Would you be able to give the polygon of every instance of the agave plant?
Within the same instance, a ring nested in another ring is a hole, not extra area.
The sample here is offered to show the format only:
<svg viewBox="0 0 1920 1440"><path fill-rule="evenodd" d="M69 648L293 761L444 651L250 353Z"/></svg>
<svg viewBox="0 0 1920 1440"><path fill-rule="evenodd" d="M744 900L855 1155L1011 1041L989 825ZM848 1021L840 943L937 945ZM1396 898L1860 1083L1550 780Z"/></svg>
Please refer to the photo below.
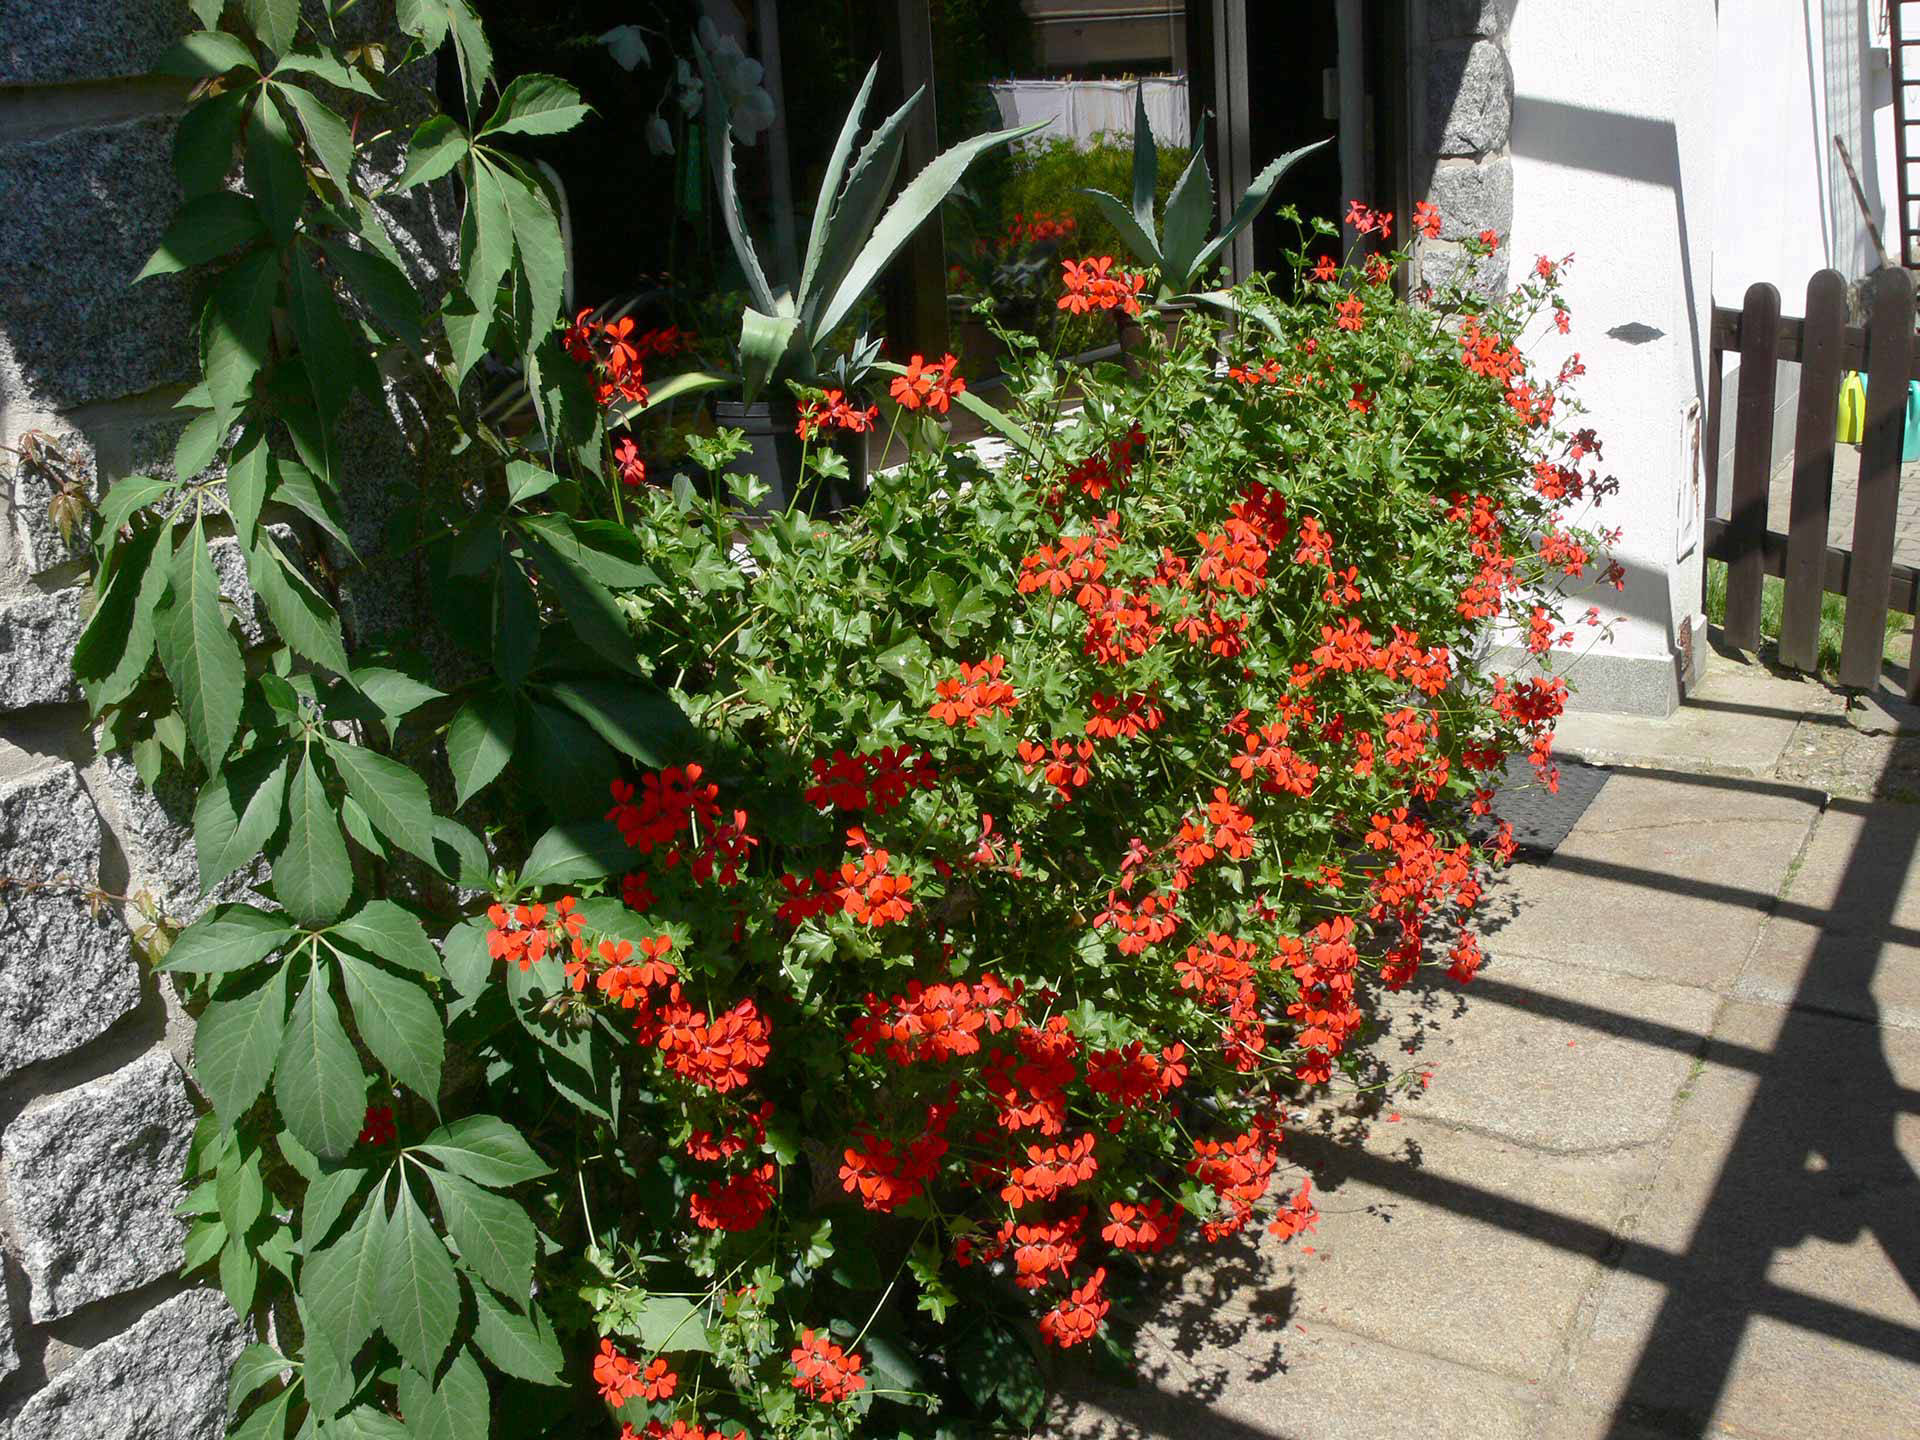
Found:
<svg viewBox="0 0 1920 1440"><path fill-rule="evenodd" d="M855 157L855 144L877 75L878 62L869 70L838 139L820 189L800 276L771 281L747 230L736 185L732 135L723 88L714 83L705 51L696 51L708 76L705 88L709 132L716 137L715 158L722 216L745 275L752 303L743 314L739 345L743 399L749 403L774 379L817 380L828 368L824 355L828 338L843 324L895 256L959 182L968 165L984 152L1034 132L1038 124L980 135L939 154L888 203L905 145L905 122L924 94L924 86L873 131Z"/></svg>
<svg viewBox="0 0 1920 1440"><path fill-rule="evenodd" d="M1156 225L1153 209L1158 158L1157 145L1148 120L1142 87L1136 87L1136 112L1131 209L1109 193L1094 189L1082 191L1095 201L1143 263L1159 267L1160 277L1159 298L1164 301L1191 294L1227 245L1259 215L1272 198L1283 175L1303 157L1330 143L1330 139L1301 147L1274 160L1254 178L1220 233L1208 239L1214 216L1213 178L1206 162L1204 121L1190 161L1169 196L1163 224Z"/></svg>

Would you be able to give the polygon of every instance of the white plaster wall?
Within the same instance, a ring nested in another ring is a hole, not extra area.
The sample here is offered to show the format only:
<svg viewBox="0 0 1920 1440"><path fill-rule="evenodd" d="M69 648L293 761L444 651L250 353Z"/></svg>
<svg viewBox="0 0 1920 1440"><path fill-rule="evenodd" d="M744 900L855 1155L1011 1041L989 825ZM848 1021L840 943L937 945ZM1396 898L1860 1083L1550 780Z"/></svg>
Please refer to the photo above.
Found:
<svg viewBox="0 0 1920 1440"><path fill-rule="evenodd" d="M1583 703L1601 708L1661 711L1675 702L1675 638L1688 618L1701 638L1697 497L1682 490L1682 418L1687 403L1704 398L1712 297L1717 138L1725 132L1715 113L1716 14L1714 0L1587 0L1577 4L1519 0L1509 36L1515 88L1512 142L1516 214L1511 241L1515 274L1541 254L1576 257L1563 290L1574 316L1571 336L1548 333L1533 348L1548 366L1577 350L1588 367L1581 391L1605 447L1605 468L1621 480L1621 491L1592 518L1625 531L1614 555L1628 568L1627 589L1581 600L1623 617L1589 669Z"/></svg>

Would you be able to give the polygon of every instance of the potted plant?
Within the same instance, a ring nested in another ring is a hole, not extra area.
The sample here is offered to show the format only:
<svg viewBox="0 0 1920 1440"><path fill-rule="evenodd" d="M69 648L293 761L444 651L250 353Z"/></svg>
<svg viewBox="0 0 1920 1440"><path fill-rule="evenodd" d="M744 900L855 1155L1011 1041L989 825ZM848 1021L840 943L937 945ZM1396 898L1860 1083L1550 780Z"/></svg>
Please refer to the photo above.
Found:
<svg viewBox="0 0 1920 1440"><path fill-rule="evenodd" d="M870 67L833 150L817 199L800 275L770 278L745 223L736 182L732 135L724 89L713 81L705 51L695 48L709 79L705 93L722 217L748 284L750 302L742 314L738 343L740 398L715 404L716 420L745 431L752 448L745 465L770 489L776 503L784 504L799 490L802 447L796 430L798 411L790 387L858 384L862 367L843 367L837 376L826 354L831 337L850 317L892 259L954 189L970 163L984 152L1033 132L1038 125L991 132L960 143L937 156L888 203L905 144L905 121L924 95L924 86L873 131L855 155L856 144L879 64ZM864 466L863 445L856 445L849 464Z"/></svg>
<svg viewBox="0 0 1920 1440"><path fill-rule="evenodd" d="M1196 289L1227 245L1256 218L1271 201L1282 178L1297 161L1332 141L1324 140L1296 149L1276 159L1255 177L1218 234L1208 239L1214 216L1213 180L1207 160L1204 122L1190 160L1168 198L1163 220L1157 223L1153 212L1159 151L1145 109L1143 89L1137 86L1131 207L1104 190L1084 190L1116 228L1140 263L1158 268L1157 309L1173 312L1168 329L1177 328L1180 314L1197 300L1233 309L1229 293ZM1132 351L1145 343L1137 321L1124 311L1116 311L1122 346Z"/></svg>

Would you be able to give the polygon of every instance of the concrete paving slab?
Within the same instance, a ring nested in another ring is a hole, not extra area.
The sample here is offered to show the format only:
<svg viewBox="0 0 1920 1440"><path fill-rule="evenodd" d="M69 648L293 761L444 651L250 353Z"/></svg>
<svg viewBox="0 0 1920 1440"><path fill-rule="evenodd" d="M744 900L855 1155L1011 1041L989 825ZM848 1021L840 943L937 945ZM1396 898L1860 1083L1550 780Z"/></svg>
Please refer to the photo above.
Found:
<svg viewBox="0 0 1920 1440"><path fill-rule="evenodd" d="M1530 1440L1542 1414L1538 1386L1462 1367L1428 1355L1379 1344L1324 1326L1290 1324L1272 1327L1236 1350L1185 1346L1152 1330L1142 1335L1140 1349L1149 1381L1132 1389L1080 1380L1063 1397L1046 1432L1060 1440L1352 1440L1408 1440L1409 1436L1469 1437L1473 1440Z"/></svg>
<svg viewBox="0 0 1920 1440"><path fill-rule="evenodd" d="M1427 1088L1409 1095L1400 1106L1407 1114L1458 1124L1512 1141L1559 1153L1598 1152L1651 1143L1666 1132L1674 1105L1711 1028L1719 997L1698 987L1622 977L1579 965L1522 957L1496 947L1493 960L1466 988L1437 976L1426 990L1409 990L1382 1002L1392 1030L1379 1052L1396 1069L1415 1067L1431 1075Z"/></svg>
<svg viewBox="0 0 1920 1440"><path fill-rule="evenodd" d="M1872 1435L1878 1440L1920 1440L1920 1105L1920 1036L1803 1011L1733 1003L1723 1011L1717 1038L1769 1054L1759 1072L1705 1066L1679 1116L1668 1158L1616 1267L1599 1292L1589 1330L1577 1345L1570 1383L1572 1404L1593 1411L1619 1410L1654 1428L1692 1435L1709 1422L1741 1436Z"/></svg>
<svg viewBox="0 0 1920 1440"><path fill-rule="evenodd" d="M1864 1020L1920 1029L1920 852L1920 808L1900 804L1836 801L1823 815L1783 891L1779 913L1764 927L1750 962L1734 988L1738 997L1775 1005L1798 1004Z"/></svg>
<svg viewBox="0 0 1920 1440"><path fill-rule="evenodd" d="M1597 764L1696 771L1726 775L1770 777L1803 715L1843 713L1844 700L1822 684L1716 654L1709 657L1706 678L1672 715L1662 718L1573 711L1562 717L1556 729L1556 750Z"/></svg>
<svg viewBox="0 0 1920 1440"><path fill-rule="evenodd" d="M1741 971L1782 883L1818 812L1819 795L1785 785L1744 785L1714 777L1649 776L1622 772L1613 777L1548 864L1515 866L1489 900L1484 928L1489 954L1537 957L1725 991Z"/></svg>

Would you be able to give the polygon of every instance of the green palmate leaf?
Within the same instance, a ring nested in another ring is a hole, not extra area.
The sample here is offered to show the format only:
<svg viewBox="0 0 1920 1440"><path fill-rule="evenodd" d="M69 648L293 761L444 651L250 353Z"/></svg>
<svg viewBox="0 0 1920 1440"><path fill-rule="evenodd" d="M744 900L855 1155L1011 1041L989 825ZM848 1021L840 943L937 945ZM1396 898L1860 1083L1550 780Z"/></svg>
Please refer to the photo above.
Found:
<svg viewBox="0 0 1920 1440"><path fill-rule="evenodd" d="M502 1188L553 1173L513 1127L495 1116L475 1114L441 1127L414 1148L416 1152L430 1157L450 1171L483 1186Z"/></svg>
<svg viewBox="0 0 1920 1440"><path fill-rule="evenodd" d="M268 850L273 864L272 882L275 898L298 917L314 924L324 924L338 916L352 895L353 871L340 828L309 747L290 783L287 798L287 825L279 851Z"/></svg>
<svg viewBox="0 0 1920 1440"><path fill-rule="evenodd" d="M947 197L974 159L991 149L1011 143L1042 128L1038 123L974 137L945 151L926 166L900 191L831 293L808 332L817 337L828 335L841 325L898 252Z"/></svg>
<svg viewBox="0 0 1920 1440"><path fill-rule="evenodd" d="M1214 220L1214 205L1212 179L1206 161L1204 143L1194 147L1192 158L1169 196L1162 234L1162 279L1168 285L1181 292L1190 288L1195 264Z"/></svg>
<svg viewBox="0 0 1920 1440"><path fill-rule="evenodd" d="M621 589L662 584L659 574L646 561L646 548L632 531L617 522L604 520L570 520L556 515L527 515L515 517L515 524L538 535L601 584Z"/></svg>
<svg viewBox="0 0 1920 1440"><path fill-rule="evenodd" d="M435 180L446 174L467 157L471 147L465 132L450 116L440 114L432 117L415 130L408 145L406 165L395 189L402 191Z"/></svg>
<svg viewBox="0 0 1920 1440"><path fill-rule="evenodd" d="M297 654L339 675L350 669L338 615L291 563L272 537L263 533L245 552L249 579L280 638Z"/></svg>
<svg viewBox="0 0 1920 1440"><path fill-rule="evenodd" d="M273 73L274 78L295 74L310 74L333 86L377 100L381 95L360 71L344 63L333 55L317 51L298 51L282 56Z"/></svg>
<svg viewBox="0 0 1920 1440"><path fill-rule="evenodd" d="M219 1256L219 1276L221 1288L237 1316L245 1316L251 1308L258 1281L259 1264L243 1235L231 1233Z"/></svg>
<svg viewBox="0 0 1920 1440"><path fill-rule="evenodd" d="M453 928L442 941L447 977L462 996L473 997L479 995L492 982L494 962L489 950L487 938L492 924L483 916L474 916Z"/></svg>
<svg viewBox="0 0 1920 1440"><path fill-rule="evenodd" d="M410 769L384 755L328 737L325 745L350 794L364 809L380 833L410 852L430 860L433 856L433 812L426 783Z"/></svg>
<svg viewBox="0 0 1920 1440"><path fill-rule="evenodd" d="M267 232L258 208L249 197L219 190L187 201L170 224L157 251L135 278L135 283L150 276L171 273L218 258L236 248L262 239Z"/></svg>
<svg viewBox="0 0 1920 1440"><path fill-rule="evenodd" d="M355 668L350 677L356 689L379 709L389 737L393 736L405 716L433 699L441 698L443 692L401 670L383 666L367 666Z"/></svg>
<svg viewBox="0 0 1920 1440"><path fill-rule="evenodd" d="M492 879L485 848L471 830L447 816L437 814L434 819L435 849L433 863L438 873L462 886L475 889L484 889L491 885Z"/></svg>
<svg viewBox="0 0 1920 1440"><path fill-rule="evenodd" d="M518 504L544 493L560 481L560 477L548 468L518 460L506 464L509 504Z"/></svg>
<svg viewBox="0 0 1920 1440"><path fill-rule="evenodd" d="M251 398L255 379L270 359L273 309L282 283L277 254L269 248L246 253L224 274L216 286L202 323L203 366L207 391L218 419L212 422L220 432ZM195 469L204 468L204 458Z"/></svg>
<svg viewBox="0 0 1920 1440"><path fill-rule="evenodd" d="M492 74L492 54L478 20L464 0L396 0L395 15L402 31L418 37L428 52L438 49L451 33L470 111L477 111L481 96Z"/></svg>
<svg viewBox="0 0 1920 1440"><path fill-rule="evenodd" d="M269 461L269 471L272 481L269 496L272 500L289 505L317 524L352 557L358 559L344 528L344 521L331 486L323 484L310 470L292 461L274 457Z"/></svg>
<svg viewBox="0 0 1920 1440"><path fill-rule="evenodd" d="M144 672L155 648L154 613L171 567L159 552L162 538L170 535L171 527L151 519L135 525L132 538L119 547L95 608L75 646L72 662L73 673L87 689L94 712L125 697Z"/></svg>
<svg viewBox="0 0 1920 1440"><path fill-rule="evenodd" d="M397 1399L401 1413L406 1416L412 1440L487 1440L491 1401L485 1373L469 1348L460 1349L434 1382L410 1369L403 1369L399 1377Z"/></svg>
<svg viewBox="0 0 1920 1440"><path fill-rule="evenodd" d="M229 1432L229 1440L283 1440L288 1412L294 1400L294 1392L289 1388L277 1394L255 1409L241 1425Z"/></svg>
<svg viewBox="0 0 1920 1440"><path fill-rule="evenodd" d="M633 861L633 853L612 821L575 819L557 823L540 838L529 854L521 876L522 884L539 887L571 884L615 874L627 868Z"/></svg>
<svg viewBox="0 0 1920 1440"><path fill-rule="evenodd" d="M103 564L111 558L117 546L121 529L129 525L137 513L155 501L179 488L181 481L134 474L114 482L99 506L99 523L96 538L96 547Z"/></svg>
<svg viewBox="0 0 1920 1440"><path fill-rule="evenodd" d="M229 1372L227 1405L229 1414L236 1412L242 1403L264 1386L292 1367L290 1361L271 1345L256 1343L246 1347Z"/></svg>
<svg viewBox="0 0 1920 1440"><path fill-rule="evenodd" d="M441 1214L462 1261L490 1286L506 1296L529 1294L537 1243L534 1225L518 1202L482 1188L458 1176L431 1169L427 1173L440 1205Z"/></svg>
<svg viewBox="0 0 1920 1440"><path fill-rule="evenodd" d="M498 171L502 189L508 208L516 253L527 284L531 307L528 325L522 325L522 342L528 348L551 329L561 309L566 265L566 251L556 212L544 188L529 174L510 165Z"/></svg>
<svg viewBox="0 0 1920 1440"><path fill-rule="evenodd" d="M194 1032L194 1078L225 1126L234 1126L264 1090L278 1059L287 1022L289 965L276 965L250 985L228 981L202 1014Z"/></svg>
<svg viewBox="0 0 1920 1440"><path fill-rule="evenodd" d="M363 1168L346 1167L320 1173L310 1182L302 1199L301 1218L301 1244L307 1253L312 1254L327 1240L350 1202L370 1177L371 1172Z"/></svg>
<svg viewBox="0 0 1920 1440"><path fill-rule="evenodd" d="M267 492L269 451L263 436L250 426L234 447L228 458L227 503L237 539L244 548L253 545L259 514Z"/></svg>
<svg viewBox="0 0 1920 1440"><path fill-rule="evenodd" d="M278 748L254 753L230 764L203 786L197 799L194 817L194 839L203 896L263 850L281 822L290 766L289 751Z"/></svg>
<svg viewBox="0 0 1920 1440"><path fill-rule="evenodd" d="M512 217L498 171L486 163L474 164L461 229L461 291L450 297L441 314L452 345L457 386L486 352L489 326L497 308L499 286L512 262L514 241ZM470 310L464 318L452 306L461 294Z"/></svg>
<svg viewBox="0 0 1920 1440"><path fill-rule="evenodd" d="M158 969L167 972L222 974L251 967L282 948L300 933L284 915L267 912L251 905L235 903L215 906L176 938Z"/></svg>
<svg viewBox="0 0 1920 1440"><path fill-rule="evenodd" d="M343 951L337 954L347 995L359 1033L369 1049L396 1079L432 1104L437 1104L444 1054L444 1027L438 1010L422 985Z"/></svg>
<svg viewBox="0 0 1920 1440"><path fill-rule="evenodd" d="M308 1336L324 1336L326 1348L349 1360L372 1335L376 1324L375 1298L389 1278L385 1270L389 1220L384 1176L352 1223L338 1241L310 1255L303 1270L300 1291L308 1322Z"/></svg>
<svg viewBox="0 0 1920 1440"><path fill-rule="evenodd" d="M283 54L290 50L296 37L300 15L300 0L241 0L242 10L255 33L264 44L277 53Z"/></svg>
<svg viewBox="0 0 1920 1440"><path fill-rule="evenodd" d="M603 739L645 766L656 768L684 762L699 741L699 733L671 697L648 682L636 680L571 680L546 686L547 693L591 726Z"/></svg>
<svg viewBox="0 0 1920 1440"><path fill-rule="evenodd" d="M316 1440L411 1440L407 1427L384 1411L367 1405L362 1405L323 1426Z"/></svg>
<svg viewBox="0 0 1920 1440"><path fill-rule="evenodd" d="M522 542L541 575L543 582L551 588L570 624L580 639L621 670L637 673L639 668L628 623L610 593L580 566L534 532L522 530Z"/></svg>
<svg viewBox="0 0 1920 1440"><path fill-rule="evenodd" d="M352 133L346 121L308 91L296 86L277 86L277 98L291 106L314 154L327 174L344 193L351 189L355 146Z"/></svg>
<svg viewBox="0 0 1920 1440"><path fill-rule="evenodd" d="M191 1273L214 1259L226 1242L226 1228L220 1220L203 1218L194 1222L190 1227L185 1241L182 1273Z"/></svg>
<svg viewBox="0 0 1920 1440"><path fill-rule="evenodd" d="M479 135L510 133L534 135L556 134L571 129L592 113L575 88L557 76L536 73L519 75L503 92L493 113L480 130Z"/></svg>
<svg viewBox="0 0 1920 1440"><path fill-rule="evenodd" d="M277 1105L291 1132L318 1157L337 1158L349 1151L364 1125L366 1077L341 1021L328 982L328 971L316 956L311 964L307 981L293 1007L275 1067L274 1092Z"/></svg>
<svg viewBox="0 0 1920 1440"><path fill-rule="evenodd" d="M637 1320L643 1342L650 1351L669 1350L687 1352L711 1353L711 1345L699 1308L686 1298L677 1296L651 1296L638 1313Z"/></svg>
<svg viewBox="0 0 1920 1440"><path fill-rule="evenodd" d="M418 352L423 346L422 320L418 295L410 279L394 260L374 249L359 249L330 238L321 238L321 247L356 295L369 307L376 321L402 343Z"/></svg>
<svg viewBox="0 0 1920 1440"><path fill-rule="evenodd" d="M474 1342L481 1354L502 1372L510 1376L543 1385L561 1385L562 1351L549 1323L537 1304L522 1300L518 1309L510 1306L481 1285L473 1288L476 1307Z"/></svg>
<svg viewBox="0 0 1920 1440"><path fill-rule="evenodd" d="M355 389L376 390L377 377L361 343L347 324L324 274L310 261L316 252L303 248L297 252L290 273L289 313L296 339L307 362L311 385L323 424L332 425Z"/></svg>
<svg viewBox="0 0 1920 1440"><path fill-rule="evenodd" d="M519 687L531 669L538 647L540 628L538 606L531 585L517 560L507 559L496 571L493 592L493 656L495 667L503 682L511 687Z"/></svg>
<svg viewBox="0 0 1920 1440"><path fill-rule="evenodd" d="M171 165L188 199L221 191L232 164L249 92L234 89L201 101L184 113L174 133Z"/></svg>
<svg viewBox="0 0 1920 1440"><path fill-rule="evenodd" d="M516 733L515 712L512 698L498 691L487 691L476 697L456 714L448 730L446 743L448 763L456 785L456 805L462 805L499 775L511 754Z"/></svg>
<svg viewBox="0 0 1920 1440"><path fill-rule="evenodd" d="M263 94L251 110L246 132L245 173L248 188L264 213L270 233L283 246L293 234L309 192L292 131L280 108Z"/></svg>
<svg viewBox="0 0 1920 1440"><path fill-rule="evenodd" d="M410 1365L424 1373L435 1374L451 1342L460 1307L459 1290L451 1257L403 1178L384 1244L384 1275L375 1304L381 1328Z"/></svg>
<svg viewBox="0 0 1920 1440"><path fill-rule="evenodd" d="M376 899L335 923L329 932L379 958L430 976L439 974L441 968L438 955L419 920L392 900Z"/></svg>
<svg viewBox="0 0 1920 1440"><path fill-rule="evenodd" d="M190 34L161 56L155 67L156 73L198 79L221 76L234 69L256 70L253 54L237 36L209 29Z"/></svg>
<svg viewBox="0 0 1920 1440"><path fill-rule="evenodd" d="M244 394L226 409L219 411L206 411L194 416L183 429L175 447L174 466L177 475L195 477L205 470L215 457L226 437L235 413L245 402Z"/></svg>
<svg viewBox="0 0 1920 1440"><path fill-rule="evenodd" d="M197 519L190 535L176 553L172 569L172 606L157 626L158 648L163 666L172 680L189 738L210 771L217 771L232 743L239 721L245 672L240 649L221 608L218 576L213 566L203 526Z"/></svg>
<svg viewBox="0 0 1920 1440"><path fill-rule="evenodd" d="M356 1373L353 1363L356 1352L342 1350L330 1333L318 1327L308 1314L305 1307L297 1302L296 1307L305 1327L306 1342L304 1350L302 1375L306 1398L310 1405L313 1419L322 1422L351 1404L364 1382L364 1376ZM309 1440L320 1433L317 1429L295 1440Z"/></svg>

